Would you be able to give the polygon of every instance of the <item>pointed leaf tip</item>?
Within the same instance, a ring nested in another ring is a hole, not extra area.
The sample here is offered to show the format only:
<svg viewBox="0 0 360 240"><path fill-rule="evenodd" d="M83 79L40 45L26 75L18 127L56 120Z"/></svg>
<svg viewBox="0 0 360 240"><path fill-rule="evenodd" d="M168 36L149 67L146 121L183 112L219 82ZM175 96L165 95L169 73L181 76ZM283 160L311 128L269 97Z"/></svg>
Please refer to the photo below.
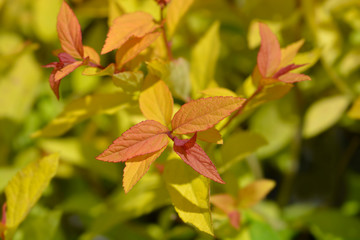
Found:
<svg viewBox="0 0 360 240"><path fill-rule="evenodd" d="M259 27L261 39L261 44L259 52L257 57L257 61L258 67L260 72L263 77L271 77L275 72L278 68L281 62L281 48L276 36L267 25L263 23L259 23Z"/></svg>
<svg viewBox="0 0 360 240"><path fill-rule="evenodd" d="M166 133L169 131L165 126L156 121L151 120L147 120L137 124L126 131L109 146L103 153L96 157L97 160L112 162L123 162L138 156L140 156L151 153L157 152L168 144L168 137Z"/></svg>
<svg viewBox="0 0 360 240"><path fill-rule="evenodd" d="M237 97L231 97L229 96L223 97L215 97L203 98L191 101L181 106L180 110L175 114L172 120L172 126L174 134L186 134L196 132L204 131L211 128L215 125L220 121L230 115L234 111L238 109L244 103L245 99Z"/></svg>
<svg viewBox="0 0 360 240"><path fill-rule="evenodd" d="M57 18L57 29L58 35L62 49L73 57L82 59L84 55L84 51L82 43L82 37L81 28L79 22L74 13L69 6L64 0Z"/></svg>

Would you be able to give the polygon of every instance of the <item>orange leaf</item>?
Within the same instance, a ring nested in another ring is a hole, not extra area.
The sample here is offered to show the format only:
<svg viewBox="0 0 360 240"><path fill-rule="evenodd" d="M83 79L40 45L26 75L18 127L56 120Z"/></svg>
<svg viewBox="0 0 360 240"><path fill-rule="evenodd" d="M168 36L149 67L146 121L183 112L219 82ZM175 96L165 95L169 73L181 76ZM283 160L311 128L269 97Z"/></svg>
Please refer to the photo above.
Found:
<svg viewBox="0 0 360 240"><path fill-rule="evenodd" d="M144 88L140 94L139 99L139 105L142 112L145 117L150 120L154 120L159 122L166 126L170 124L172 116L173 110L173 100L172 95L166 84L162 80L158 80L153 78L148 76L145 80Z"/></svg>
<svg viewBox="0 0 360 240"><path fill-rule="evenodd" d="M77 68L81 66L84 63L81 61L77 61L72 63L68 65L67 65L56 72L54 76L54 81L57 82L59 81L66 76L72 72Z"/></svg>
<svg viewBox="0 0 360 240"><path fill-rule="evenodd" d="M239 211L237 210L233 210L235 211L232 211L227 214L229 218L230 223L234 228L238 230L240 227L241 216Z"/></svg>
<svg viewBox="0 0 360 240"><path fill-rule="evenodd" d="M198 132L197 135L198 139L203 141L212 143L223 144L223 141L220 132L214 127L201 132Z"/></svg>
<svg viewBox="0 0 360 240"><path fill-rule="evenodd" d="M120 69L124 64L128 62L134 58L141 52L149 46L160 36L161 32L157 31L158 32L149 33L142 37L132 37L127 41L117 50L116 55L116 60L117 68Z"/></svg>
<svg viewBox="0 0 360 240"><path fill-rule="evenodd" d="M84 58L89 57L90 61L98 65L100 65L100 57L98 53L92 48L88 46L84 46Z"/></svg>
<svg viewBox="0 0 360 240"><path fill-rule="evenodd" d="M289 83L293 83L298 82L311 80L312 79L308 76L304 74L294 73L289 72L279 77L278 79L283 82Z"/></svg>
<svg viewBox="0 0 360 240"><path fill-rule="evenodd" d="M168 138L166 133L169 131L166 127L160 124L159 122L151 120L147 120L137 124L126 131L109 146L103 153L95 158L102 161L115 162L123 162L138 156L156 152L168 145Z"/></svg>
<svg viewBox="0 0 360 240"><path fill-rule="evenodd" d="M131 37L136 37L140 38L153 31L159 26L153 22L153 18L150 14L143 12L135 12L133 13L125 14L115 19L113 24L110 29L107 35L107 38L100 54L104 54L120 47Z"/></svg>
<svg viewBox="0 0 360 240"><path fill-rule="evenodd" d="M126 167L125 165L123 176L123 185L125 193L127 193L142 177L148 171L151 164L159 157L166 147L166 146L156 152L143 155L130 159L125 162Z"/></svg>
<svg viewBox="0 0 360 240"><path fill-rule="evenodd" d="M221 178L218 172L217 171L215 166L210 159L206 154L202 148L196 143L195 143L190 147L186 144L191 142L191 138L188 142L182 145L177 145L175 140L174 143L175 143L173 148L175 152L179 155L182 160L200 174L206 177L215 181L223 184L225 183Z"/></svg>
<svg viewBox="0 0 360 240"><path fill-rule="evenodd" d="M240 190L238 194L239 195L238 200L239 198L239 207L244 208L249 208L253 206L263 199L275 186L275 181L266 179L263 179L255 181L241 189Z"/></svg>
<svg viewBox="0 0 360 240"><path fill-rule="evenodd" d="M227 194L215 194L217 195L212 195L210 198L210 202L215 206L220 209L227 214L234 210L236 207L236 202L234 198L231 195Z"/></svg>
<svg viewBox="0 0 360 240"><path fill-rule="evenodd" d="M281 61L281 52L280 45L275 35L265 23L259 23L260 34L261 38L261 46L257 57L257 61L258 67L260 72L263 77L271 77L275 73L279 66Z"/></svg>
<svg viewBox="0 0 360 240"><path fill-rule="evenodd" d="M301 47L304 43L304 40L302 39L298 41L289 45L283 49L281 49L281 62L279 68L280 69L290 64L291 64L297 53Z"/></svg>
<svg viewBox="0 0 360 240"><path fill-rule="evenodd" d="M231 114L232 112L236 110L244 103L245 99L237 97L229 97L231 96L223 97L217 97L203 98L191 101L181 106L179 110L174 116L172 120L172 126L174 134L186 134L200 131L204 131L212 127L220 121Z"/></svg>
<svg viewBox="0 0 360 240"><path fill-rule="evenodd" d="M58 35L62 49L73 57L76 58L83 58L84 52L82 43L82 39L81 28L77 18L67 3L64 0L57 18L57 29Z"/></svg>

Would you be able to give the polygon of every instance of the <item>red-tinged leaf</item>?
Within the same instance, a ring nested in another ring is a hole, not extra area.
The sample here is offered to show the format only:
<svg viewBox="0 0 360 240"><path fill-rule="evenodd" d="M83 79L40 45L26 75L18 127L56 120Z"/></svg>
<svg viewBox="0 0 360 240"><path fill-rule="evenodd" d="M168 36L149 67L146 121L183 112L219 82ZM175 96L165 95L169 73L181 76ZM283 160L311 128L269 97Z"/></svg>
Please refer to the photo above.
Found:
<svg viewBox="0 0 360 240"><path fill-rule="evenodd" d="M186 150L193 147L196 142L197 137L197 133L196 133L189 139L179 139L176 137L174 137L174 145L179 147L183 147Z"/></svg>
<svg viewBox="0 0 360 240"><path fill-rule="evenodd" d="M174 144L173 150L179 155L182 160L200 174L206 177L215 181L223 184L225 183L221 178L218 172L217 171L215 166L207 155L201 147L196 143L195 142L193 146L189 148L188 149L185 145L183 146L178 146Z"/></svg>
<svg viewBox="0 0 360 240"><path fill-rule="evenodd" d="M271 77L275 73L279 66L281 62L281 52L280 45L275 35L265 23L259 23L259 27L261 39L261 46L257 57L257 61L258 67L260 72L263 77Z"/></svg>
<svg viewBox="0 0 360 240"><path fill-rule="evenodd" d="M311 80L312 79L308 76L304 74L294 73L289 72L279 77L278 79L283 82L289 83L293 83L298 82Z"/></svg>
<svg viewBox="0 0 360 240"><path fill-rule="evenodd" d="M123 176L123 185L125 193L129 192L134 185L144 176L149 169L150 165L159 157L166 147L166 146L156 152L143 155L130 159L125 162L125 166Z"/></svg>
<svg viewBox="0 0 360 240"><path fill-rule="evenodd" d="M236 207L236 203L235 198L228 194L215 194L217 195L212 195L210 198L210 202L215 206L220 209L225 213L228 214L233 211Z"/></svg>
<svg viewBox="0 0 360 240"><path fill-rule="evenodd" d="M126 63L133 59L141 52L152 44L161 34L161 32L157 31L156 32L150 33L142 37L132 37L127 41L117 50L116 55L116 64L118 69L119 69Z"/></svg>
<svg viewBox="0 0 360 240"><path fill-rule="evenodd" d="M304 40L302 39L290 45L289 45L283 49L281 49L281 63L279 67L280 69L292 63L293 61L293 60L301 47L304 43Z"/></svg>
<svg viewBox="0 0 360 240"><path fill-rule="evenodd" d="M274 74L272 78L278 78L283 75L291 71L292 70L293 70L306 65L306 64L297 65L295 64L291 64L287 66L282 68Z"/></svg>
<svg viewBox="0 0 360 240"><path fill-rule="evenodd" d="M84 52L82 43L82 39L81 28L77 18L67 3L63 1L57 20L57 29L58 35L62 49L73 57L76 58L83 58Z"/></svg>
<svg viewBox="0 0 360 240"><path fill-rule="evenodd" d="M76 61L76 59L72 57L72 56L67 53L63 52L62 52L57 55L59 59L60 62L66 64L64 65L69 64L70 64Z"/></svg>
<svg viewBox="0 0 360 240"><path fill-rule="evenodd" d="M100 54L104 54L113 50L119 48L131 37L136 37L140 38L144 36L149 33L153 32L158 26L154 21L152 16L150 14L143 12L135 12L133 13L125 14L115 19L113 24L110 29L107 35L107 38Z"/></svg>
<svg viewBox="0 0 360 240"><path fill-rule="evenodd" d="M6 223L6 209L7 205L6 202L5 202L2 207L2 217L1 222L5 227Z"/></svg>
<svg viewBox="0 0 360 240"><path fill-rule="evenodd" d="M229 97L231 96L223 97L217 97L203 98L191 101L181 106L180 110L173 116L172 123L173 133L178 134L186 134L200 131L204 131L210 128L239 108L244 103L245 99L237 97Z"/></svg>
<svg viewBox="0 0 360 240"><path fill-rule="evenodd" d="M88 46L84 46L84 58L88 57L91 60L89 61L98 65L100 65L100 57L98 53L92 48Z"/></svg>
<svg viewBox="0 0 360 240"><path fill-rule="evenodd" d="M55 81L55 76L56 70L53 70L53 71L50 76L49 79L49 83L51 88L58 100L59 100L59 88L61 81Z"/></svg>
<svg viewBox="0 0 360 240"><path fill-rule="evenodd" d="M123 162L138 156L156 152L163 148L163 147L167 146L168 142L167 132L170 131L164 126L156 121L151 120L147 120L137 124L126 131L109 146L103 153L95 158L102 161L115 162Z"/></svg>
<svg viewBox="0 0 360 240"><path fill-rule="evenodd" d="M238 230L240 229L240 225L241 217L240 212L237 210L235 210L230 212L229 211L228 215L230 223L234 228Z"/></svg>
<svg viewBox="0 0 360 240"><path fill-rule="evenodd" d="M54 81L57 82L59 81L66 76L72 72L77 68L81 66L84 63L81 61L77 61L70 64L69 64L55 72L54 77Z"/></svg>

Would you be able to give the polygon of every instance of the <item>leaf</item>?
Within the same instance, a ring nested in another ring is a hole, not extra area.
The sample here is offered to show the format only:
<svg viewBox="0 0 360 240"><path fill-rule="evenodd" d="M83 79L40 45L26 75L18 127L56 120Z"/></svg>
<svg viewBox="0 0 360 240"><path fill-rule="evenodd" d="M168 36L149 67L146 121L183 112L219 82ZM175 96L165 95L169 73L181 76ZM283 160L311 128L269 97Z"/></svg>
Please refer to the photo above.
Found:
<svg viewBox="0 0 360 240"><path fill-rule="evenodd" d="M126 161L123 175L123 185L125 193L129 192L134 185L142 178L149 169L150 165L159 157L164 150L165 150L166 146L156 152L140 156L130 159Z"/></svg>
<svg viewBox="0 0 360 240"><path fill-rule="evenodd" d="M210 82L214 80L214 75L217 61L219 56L221 44L219 34L219 30L220 24L216 21L194 47L191 53L191 70L190 74L192 86L193 95L198 93L200 91L205 89L209 86Z"/></svg>
<svg viewBox="0 0 360 240"><path fill-rule="evenodd" d="M304 120L303 137L310 138L315 136L326 130L335 124L339 120L349 104L350 103L348 97L341 95L333 96L321 99L310 106L305 115Z"/></svg>
<svg viewBox="0 0 360 240"><path fill-rule="evenodd" d="M116 64L118 69L121 69L122 66L134 58L141 52L148 47L161 35L161 31L157 31L155 32L149 33L142 37L130 37L128 41L127 41L117 50L116 55Z"/></svg>
<svg viewBox="0 0 360 240"><path fill-rule="evenodd" d="M352 106L348 112L349 113L347 113L350 118L359 119L360 119L360 97L358 97L354 102Z"/></svg>
<svg viewBox="0 0 360 240"><path fill-rule="evenodd" d="M311 80L312 79L308 76L304 74L302 74L289 72L279 77L279 80L288 83L293 83L298 82Z"/></svg>
<svg viewBox="0 0 360 240"><path fill-rule="evenodd" d="M184 222L192 225L201 231L214 236L210 212L209 195L209 188L210 190L209 180L195 173L194 171L181 161L177 160L170 160L166 162L164 173L164 177L168 191L175 209L179 216Z"/></svg>
<svg viewBox="0 0 360 240"><path fill-rule="evenodd" d="M112 76L114 74L115 70L115 65L112 63L106 67L103 69L102 69L95 67L89 67L85 68L82 74L88 76Z"/></svg>
<svg viewBox="0 0 360 240"><path fill-rule="evenodd" d="M201 147L196 143L194 143L194 145L190 147L177 145L175 141L174 147L174 151L179 155L182 160L200 174L206 177L215 181L223 184L225 183L221 178L218 172L217 171L215 166L207 155Z"/></svg>
<svg viewBox="0 0 360 240"><path fill-rule="evenodd" d="M84 58L89 57L90 61L98 65L100 65L100 57L98 53L91 47L87 46L82 47L84 48Z"/></svg>
<svg viewBox="0 0 360 240"><path fill-rule="evenodd" d="M150 77L147 77L144 84L144 88L140 94L139 99L139 105L142 112L145 117L150 120L154 120L159 122L165 126L167 126L170 124L173 112L173 99L171 93L166 84L162 80L158 80Z"/></svg>
<svg viewBox="0 0 360 240"><path fill-rule="evenodd" d="M142 38L147 34L154 31L158 26L154 21L152 16L147 13L138 11L133 13L125 14L117 18L116 18L107 35L107 38L101 52L101 54L107 53L115 49L119 48L127 41L132 37Z"/></svg>
<svg viewBox="0 0 360 240"><path fill-rule="evenodd" d="M131 101L131 96L123 93L115 92L117 93L99 94L89 95L79 99L77 99L69 103L60 114L45 127L43 129L36 132L31 137L54 137L59 136L65 133L69 130L76 124L84 120L89 118L94 115L101 113L114 114L120 109L128 105Z"/></svg>
<svg viewBox="0 0 360 240"><path fill-rule="evenodd" d="M283 238L280 238L278 234L272 227L267 224L262 222L256 221L257 222L252 222L250 226L250 230L251 240L260 240L267 239L276 240L280 240Z"/></svg>
<svg viewBox="0 0 360 240"><path fill-rule="evenodd" d="M228 169L234 164L239 161L245 158L254 152L259 148L267 144L267 141L259 134L248 131L244 131L242 132L238 132L231 135L224 144L221 149L222 158L224 162L222 166L219 169L220 172L223 172Z"/></svg>
<svg viewBox="0 0 360 240"><path fill-rule="evenodd" d="M234 210L236 207L236 203L235 198L228 194L217 194L215 195L211 195L210 198L210 202L218 208L220 209L227 214Z"/></svg>
<svg viewBox="0 0 360 240"><path fill-rule="evenodd" d="M181 58L173 59L169 64L169 75L168 79L164 79L164 80L168 85L174 94L174 96L175 96L185 101L188 101L190 97L191 86L190 73L190 67L188 62L186 59L179 57Z"/></svg>
<svg viewBox="0 0 360 240"><path fill-rule="evenodd" d="M272 180L264 179L260 179L262 180L257 180L239 190L238 197L239 200L238 205L241 208L249 208L253 206L263 199L275 186L275 182Z"/></svg>
<svg viewBox="0 0 360 240"><path fill-rule="evenodd" d="M214 127L213 127L204 131L198 132L197 133L197 137L198 139L203 141L212 143L223 144L223 142L222 137L219 131Z"/></svg>
<svg viewBox="0 0 360 240"><path fill-rule="evenodd" d="M14 176L7 186L5 191L7 202L6 225L8 229L6 233L10 240L11 237L20 223L24 220L30 210L38 200L49 183L56 173L59 160L59 154L53 154L45 157L28 165Z"/></svg>
<svg viewBox="0 0 360 240"><path fill-rule="evenodd" d="M275 73L279 66L281 61L281 52L280 45L275 35L265 23L259 23L259 27L261 39L261 46L257 58L257 62L260 72L263 77L271 77Z"/></svg>
<svg viewBox="0 0 360 240"><path fill-rule="evenodd" d="M127 72L121 72L113 74L112 79L115 86L119 87L125 91L130 92L132 92L140 90L143 80L144 76L143 72L139 71L133 71L135 72L129 71L125 71Z"/></svg>
<svg viewBox="0 0 360 240"><path fill-rule="evenodd" d="M169 37L170 39L173 35L181 19L185 14L193 3L195 1L193 0L171 0L170 4L167 7L166 21L167 31Z"/></svg>
<svg viewBox="0 0 360 240"><path fill-rule="evenodd" d="M58 35L62 49L73 57L82 59L84 55L84 51L82 43L82 39L81 28L77 18L67 3L63 1L57 20L57 29Z"/></svg>
<svg viewBox="0 0 360 240"><path fill-rule="evenodd" d="M234 210L230 212L229 211L228 216L230 223L234 228L238 230L240 229L241 217L240 212L238 210Z"/></svg>
<svg viewBox="0 0 360 240"><path fill-rule="evenodd" d="M302 39L298 41L289 45L281 50L281 62L279 67L278 68L280 69L294 62L294 59L299 50L302 46L304 44L304 40Z"/></svg>
<svg viewBox="0 0 360 240"><path fill-rule="evenodd" d="M81 66L84 63L81 61L76 61L55 72L54 77L54 81L57 82L59 81L66 76L72 72L77 68Z"/></svg>
<svg viewBox="0 0 360 240"><path fill-rule="evenodd" d="M169 130L164 126L158 122L151 120L147 120L137 124L126 131L109 146L103 153L96 157L97 160L112 162L123 162L138 156L156 152L168 145L168 138L167 133Z"/></svg>
<svg viewBox="0 0 360 240"><path fill-rule="evenodd" d="M186 134L194 132L207 130L229 115L234 111L238 109L244 103L245 99L237 97L212 97L208 98L203 98L191 101L181 106L179 110L174 116L172 120L172 126L174 134Z"/></svg>

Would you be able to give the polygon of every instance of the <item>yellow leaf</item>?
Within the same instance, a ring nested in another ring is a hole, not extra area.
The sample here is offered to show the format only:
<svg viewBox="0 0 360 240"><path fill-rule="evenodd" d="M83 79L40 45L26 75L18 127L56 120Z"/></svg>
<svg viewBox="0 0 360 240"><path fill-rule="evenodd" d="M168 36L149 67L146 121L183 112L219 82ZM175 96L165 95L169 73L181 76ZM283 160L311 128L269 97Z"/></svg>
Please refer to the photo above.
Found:
<svg viewBox="0 0 360 240"><path fill-rule="evenodd" d="M30 210L35 204L41 196L44 190L56 173L59 160L59 154L53 154L45 157L28 165L13 177L5 189L6 198L7 202L6 223L8 230L6 234L9 240L18 226L25 218Z"/></svg>
<svg viewBox="0 0 360 240"><path fill-rule="evenodd" d="M264 179L260 179L262 180L257 180L246 186L240 190L238 196L239 202L238 204L240 208L249 208L253 206L263 199L275 186L275 182L272 180Z"/></svg>
<svg viewBox="0 0 360 240"><path fill-rule="evenodd" d="M126 161L123 176L123 185L125 193L129 192L134 185L142 178L149 169L150 165L159 157L166 147L165 145L165 147L158 151L157 152L144 155L136 157L132 159Z"/></svg>
<svg viewBox="0 0 360 240"><path fill-rule="evenodd" d="M140 108L145 117L150 120L154 120L159 122L166 126L170 124L172 116L173 110L173 99L171 93L166 84L162 80L158 80L152 77L147 77L145 81L144 88L140 94L139 98L139 102Z"/></svg>
<svg viewBox="0 0 360 240"><path fill-rule="evenodd" d="M230 136L225 142L221 149L222 157L223 161L224 161L223 165L219 168L219 172L223 172L229 168L235 163L243 159L248 156L254 152L259 148L267 144L267 141L259 134L247 131L242 132L238 132Z"/></svg>
<svg viewBox="0 0 360 240"><path fill-rule="evenodd" d="M197 133L197 138L200 140L207 142L215 143L219 144L223 144L223 140L221 135L219 131L214 127L209 129L208 129L204 131L200 132Z"/></svg>
<svg viewBox="0 0 360 240"><path fill-rule="evenodd" d="M4 225L0 222L0 236L2 236L2 235L6 229L6 226Z"/></svg>
<svg viewBox="0 0 360 240"><path fill-rule="evenodd" d="M192 225L201 231L211 235L213 235L213 229L209 206L210 208L209 199L209 179L206 178L200 175L183 162L179 160L169 160L166 164L164 171L165 182L175 209L179 216L184 222Z"/></svg>
<svg viewBox="0 0 360 240"><path fill-rule="evenodd" d="M99 65L100 65L100 57L98 53L91 47L87 46L83 46L84 50L84 58L89 57L90 61Z"/></svg>
<svg viewBox="0 0 360 240"><path fill-rule="evenodd" d="M324 131L332 126L340 119L350 102L349 101L348 97L341 95L336 95L338 96L333 96L321 99L310 106L305 115L303 133L304 137L308 138L313 137Z"/></svg>
<svg viewBox="0 0 360 240"><path fill-rule="evenodd" d="M230 90L226 88L222 88L218 87L220 88L209 88L202 91L200 92L203 94L208 97L221 96L228 96L237 97L237 94Z"/></svg>
<svg viewBox="0 0 360 240"><path fill-rule="evenodd" d="M191 56L191 71L190 73L192 85L192 91L193 95L197 94L198 92L207 88L213 80L217 61L219 56L221 44L219 34L219 22L215 22L206 33L200 40L196 45L192 51Z"/></svg>
<svg viewBox="0 0 360 240"><path fill-rule="evenodd" d="M358 119L360 119L360 97L358 97L353 104L351 108L348 112L348 116L351 118Z"/></svg>
<svg viewBox="0 0 360 240"><path fill-rule="evenodd" d="M128 105L131 101L131 97L127 94L116 92L118 93L88 95L88 96L75 100L67 105L60 115L53 120L44 128L34 133L31 137L54 137L59 136L63 134L69 130L76 124L94 115L101 113L114 114L120 109Z"/></svg>
<svg viewBox="0 0 360 240"><path fill-rule="evenodd" d="M120 47L131 37L136 37L140 38L153 31L159 26L153 21L153 17L149 14L144 12L135 12L133 13L125 14L119 17L115 20L108 33L107 38L100 54L104 54Z"/></svg>
<svg viewBox="0 0 360 240"><path fill-rule="evenodd" d="M168 6L167 9L166 22L167 26L168 34L170 38L172 37L181 19L185 14L193 3L195 1L193 0L172 0Z"/></svg>
<svg viewBox="0 0 360 240"><path fill-rule="evenodd" d="M104 69L100 69L96 67L89 67L85 68L82 74L88 76L112 76L114 74L115 70L115 65L112 63L105 68Z"/></svg>
<svg viewBox="0 0 360 240"><path fill-rule="evenodd" d="M304 43L304 40L302 39L298 41L289 45L281 50L281 65L280 63L279 69L283 68L292 63L293 63L293 59L294 59L297 53L301 47Z"/></svg>

